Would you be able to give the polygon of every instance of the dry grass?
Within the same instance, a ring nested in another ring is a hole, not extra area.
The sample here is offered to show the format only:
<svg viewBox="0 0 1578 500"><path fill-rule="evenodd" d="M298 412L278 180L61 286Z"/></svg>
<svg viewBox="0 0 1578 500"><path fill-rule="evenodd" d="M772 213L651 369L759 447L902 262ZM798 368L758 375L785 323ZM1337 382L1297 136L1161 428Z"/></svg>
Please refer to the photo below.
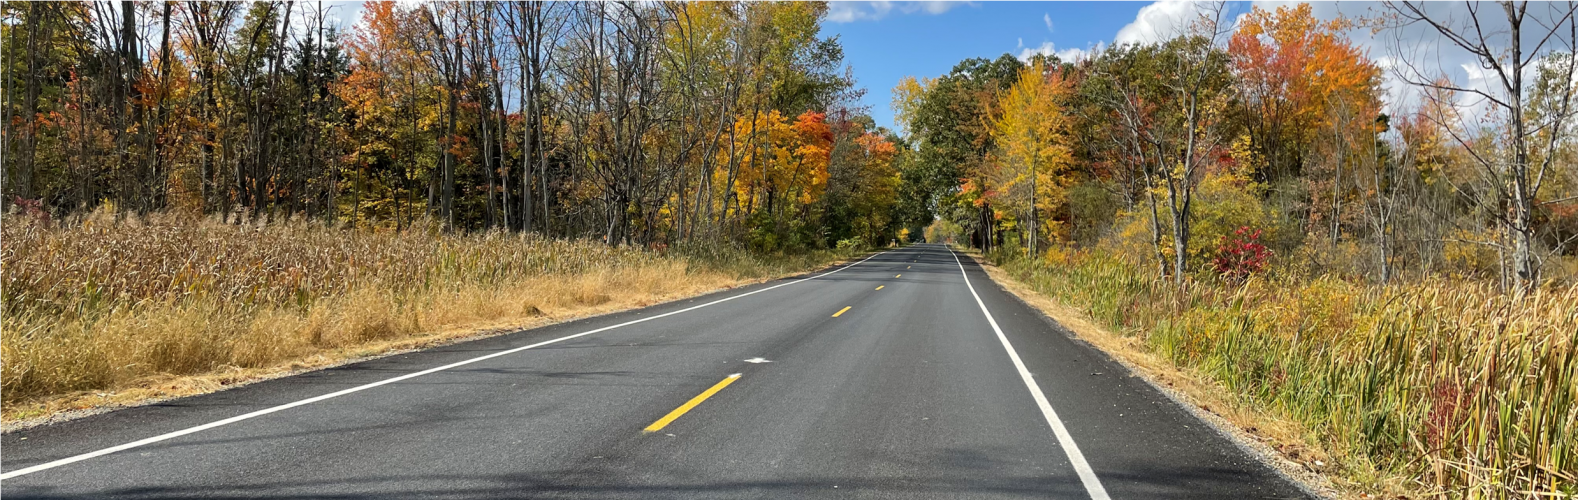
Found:
<svg viewBox="0 0 1578 500"><path fill-rule="evenodd" d="M1001 263L1008 275L1121 335L1101 342L1120 344L1153 357L1139 365L1180 367L1177 375L1197 378L1205 385L1181 391L1205 401L1223 401L1228 419L1258 430L1279 448L1304 443L1290 454L1330 464L1328 471L1346 493L1467 498L1564 498L1578 493L1578 287L1551 289L1526 297L1510 297L1483 283L1436 281L1385 287L1334 279L1288 276L1236 285L1200 281L1184 291L1156 281L1138 267L1105 255L1052 253L1057 262L1008 259Z"/></svg>
<svg viewBox="0 0 1578 500"><path fill-rule="evenodd" d="M592 242L547 240L506 234L447 235L425 228L404 232L354 232L301 221L263 226L238 226L161 214L140 218L98 213L62 228L17 218L6 218L0 226L0 304L0 355L5 361L0 378L6 422L104 403L204 392L235 383L396 349L417 347L464 336L655 303L825 264L832 253L762 257L731 250L678 250L667 253L609 247Z"/></svg>

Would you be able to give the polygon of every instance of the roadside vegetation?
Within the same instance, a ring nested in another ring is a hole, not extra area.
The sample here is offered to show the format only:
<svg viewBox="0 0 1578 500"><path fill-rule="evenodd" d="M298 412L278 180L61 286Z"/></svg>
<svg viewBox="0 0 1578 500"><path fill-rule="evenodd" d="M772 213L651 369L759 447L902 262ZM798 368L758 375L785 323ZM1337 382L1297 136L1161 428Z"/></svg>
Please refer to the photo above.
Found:
<svg viewBox="0 0 1578 500"><path fill-rule="evenodd" d="M6 361L1 385L9 419L69 408L72 397L176 382L171 396L202 387L181 387L180 376L231 374L227 383L289 369L312 357L319 364L375 353L397 341L416 339L427 342L644 305L815 268L836 259L835 251L760 254L728 245L678 246L661 251L606 245L590 240L553 240L498 231L463 235L443 233L438 223L422 222L406 230L349 231L310 221L278 221L272 224L238 225L166 214L139 216L97 212L67 224L46 225L26 218L7 217L0 222L3 312L0 318L0 356Z"/></svg>
<svg viewBox="0 0 1578 500"><path fill-rule="evenodd" d="M1228 404L1283 429L1276 438L1321 457L1289 456L1329 476L1344 494L1460 498L1566 498L1578 493L1578 169L1578 136L1574 132L1578 40L1552 35L1538 49L1506 33L1564 33L1573 27L1574 6L1517 3L1480 10L1399 2L1384 5L1369 18L1319 19L1309 4L1231 12L1222 4L1196 4L1193 22L1156 42L1100 47L1066 61L1048 53L965 60L944 76L907 79L896 88L894 106L912 148L904 154L935 217L924 238L977 248L1012 279L1058 303L1043 309L1075 311L1062 319L1092 323L1124 340L1095 343L1159 358L1166 366L1138 362L1142 368L1181 373L1211 389L1204 402ZM1476 54L1494 83L1485 88L1457 85L1425 59L1393 53L1386 68L1348 37L1360 32L1408 37L1401 46L1437 41L1442 48ZM1385 89L1387 70L1406 89Z"/></svg>

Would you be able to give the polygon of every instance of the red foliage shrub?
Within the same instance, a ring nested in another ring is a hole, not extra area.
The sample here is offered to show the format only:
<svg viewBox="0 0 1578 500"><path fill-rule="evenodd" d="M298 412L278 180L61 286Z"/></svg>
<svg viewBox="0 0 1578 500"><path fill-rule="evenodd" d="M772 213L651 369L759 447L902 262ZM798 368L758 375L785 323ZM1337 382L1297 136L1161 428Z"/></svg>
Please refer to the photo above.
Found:
<svg viewBox="0 0 1578 500"><path fill-rule="evenodd" d="M1264 270L1274 253L1259 241L1262 231L1258 229L1252 230L1246 226L1236 230L1233 237L1222 237L1216 250L1217 255L1213 260L1213 268L1218 275L1227 279L1237 281Z"/></svg>
<svg viewBox="0 0 1578 500"><path fill-rule="evenodd" d="M40 199L28 199L17 196L13 196L13 204L18 210L18 212L34 219L39 223L47 226L51 220L49 211Z"/></svg>

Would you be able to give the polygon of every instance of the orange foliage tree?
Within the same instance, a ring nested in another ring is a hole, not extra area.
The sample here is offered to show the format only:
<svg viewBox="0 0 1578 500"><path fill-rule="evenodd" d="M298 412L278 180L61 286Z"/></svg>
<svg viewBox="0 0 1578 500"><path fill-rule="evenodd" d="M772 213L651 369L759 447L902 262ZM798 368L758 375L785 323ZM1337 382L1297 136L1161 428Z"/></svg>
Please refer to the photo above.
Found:
<svg viewBox="0 0 1578 500"><path fill-rule="evenodd" d="M1254 146L1267 159L1257 175L1259 181L1274 181L1301 175L1306 158L1317 139L1330 137L1338 123L1333 113L1374 118L1379 111L1380 69L1342 33L1353 27L1352 21L1341 17L1327 21L1318 20L1307 3L1291 7L1283 6L1271 11L1255 7L1244 19L1228 44L1244 106L1245 123ZM1364 130L1373 130L1366 122Z"/></svg>

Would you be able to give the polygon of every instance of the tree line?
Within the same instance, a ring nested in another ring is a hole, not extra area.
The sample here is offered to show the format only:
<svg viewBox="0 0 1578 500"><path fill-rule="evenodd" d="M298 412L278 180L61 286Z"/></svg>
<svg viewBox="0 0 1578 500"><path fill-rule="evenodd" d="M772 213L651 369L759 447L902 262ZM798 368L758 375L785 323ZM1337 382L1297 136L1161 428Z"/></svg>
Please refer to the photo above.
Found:
<svg viewBox="0 0 1578 500"><path fill-rule="evenodd" d="M731 239L765 249L887 243L905 231L895 193L901 181L898 139L853 105L859 95L836 40L819 33L826 4L810 2L585 2L365 3L357 23L342 31L333 8L318 2L5 2L0 36L3 58L5 204L12 209L61 216L102 208L140 212L167 210L214 216L238 223L302 216L354 227L406 227L420 219L437 220L446 230L506 230L560 237L594 237L615 244L659 244L696 239Z"/></svg>
<svg viewBox="0 0 1578 500"><path fill-rule="evenodd" d="M1402 1L1369 18L1318 19L1308 4L1253 10L1231 23L1222 4L1204 10L1188 27L1165 41L1102 48L1069 62L1053 56L964 60L945 76L904 80L894 90L894 107L914 152L903 207L933 214L940 221L932 237L955 236L983 249L1014 248L1037 256L1052 245L1093 246L1102 242L1150 264L1157 276L1183 283L1193 271L1237 272L1222 267L1222 253L1258 248L1317 272L1353 274L1380 282L1445 273L1485 277L1518 289L1569 276L1578 235L1578 142L1574 142L1573 98L1578 72L1573 4L1506 3L1458 11ZM1467 53L1485 70L1485 86L1460 85L1445 77L1451 68L1426 67L1422 60L1399 55L1385 68L1346 35L1362 27L1383 34L1411 28L1440 36L1442 47ZM1406 100L1387 97L1386 70L1412 94Z"/></svg>

